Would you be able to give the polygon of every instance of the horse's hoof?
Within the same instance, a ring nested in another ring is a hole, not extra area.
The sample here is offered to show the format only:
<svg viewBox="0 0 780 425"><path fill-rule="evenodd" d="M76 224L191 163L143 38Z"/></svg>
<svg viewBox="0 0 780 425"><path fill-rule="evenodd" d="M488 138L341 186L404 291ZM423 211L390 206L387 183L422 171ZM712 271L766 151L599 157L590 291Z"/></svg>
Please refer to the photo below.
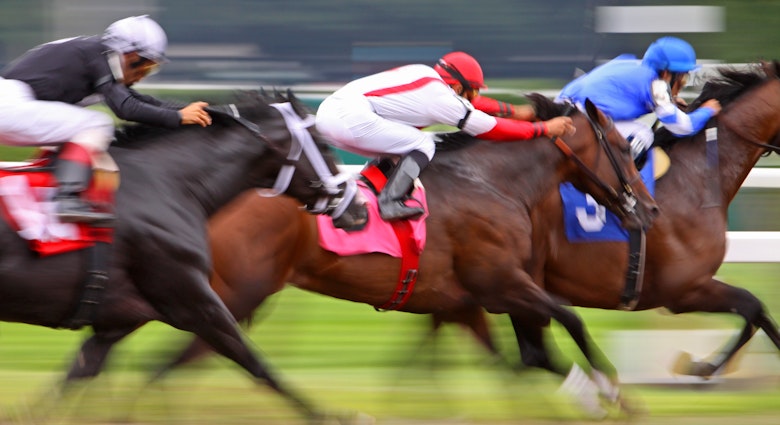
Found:
<svg viewBox="0 0 780 425"><path fill-rule="evenodd" d="M681 352L672 367L672 372L679 375L695 376L707 379L711 378L716 371L715 366L707 362L699 361L695 361L690 353L685 352Z"/></svg>
<svg viewBox="0 0 780 425"><path fill-rule="evenodd" d="M621 395L617 401L619 409L620 415L621 415L628 419L636 419L647 416L650 413L646 406L637 403L633 401L629 401L625 396Z"/></svg>

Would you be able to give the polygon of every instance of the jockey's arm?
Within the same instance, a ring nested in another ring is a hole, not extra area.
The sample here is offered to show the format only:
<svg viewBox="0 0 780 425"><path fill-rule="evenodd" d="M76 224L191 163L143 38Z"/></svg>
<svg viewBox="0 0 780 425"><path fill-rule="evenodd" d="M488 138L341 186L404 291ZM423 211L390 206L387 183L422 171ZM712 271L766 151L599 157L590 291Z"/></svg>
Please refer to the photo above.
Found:
<svg viewBox="0 0 780 425"><path fill-rule="evenodd" d="M668 84L662 80L657 80L652 83L651 88L654 102L655 102L654 112L662 124L672 133L679 136L685 136L695 134L702 130L708 121L720 111L720 104L715 100L705 102L701 107L690 113L686 113L679 108L677 104L673 101Z"/></svg>
<svg viewBox="0 0 780 425"><path fill-rule="evenodd" d="M151 102L146 100L151 96L141 95L131 89L120 83L107 83L98 87L98 91L104 96L104 100L106 104L118 118L129 121L161 126L171 128L179 127L181 119L177 110L164 107L161 102L153 98Z"/></svg>
<svg viewBox="0 0 780 425"><path fill-rule="evenodd" d="M475 108L495 117L507 118L524 121L533 121L537 120L534 109L531 105L516 105L479 95L478 95L470 101Z"/></svg>

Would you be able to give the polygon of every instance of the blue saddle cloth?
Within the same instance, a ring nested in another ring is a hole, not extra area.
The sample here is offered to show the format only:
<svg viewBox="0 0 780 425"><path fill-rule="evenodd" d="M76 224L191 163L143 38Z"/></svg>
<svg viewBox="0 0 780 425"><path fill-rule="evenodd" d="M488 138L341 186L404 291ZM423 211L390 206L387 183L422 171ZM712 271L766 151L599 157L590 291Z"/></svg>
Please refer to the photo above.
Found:
<svg viewBox="0 0 780 425"><path fill-rule="evenodd" d="M628 241L628 232L620 224L620 220L613 214L597 203L591 196L577 190L569 183L562 183L559 188L563 206L565 233L570 242L619 241ZM651 195L654 195L655 182L653 175L653 150L650 150L645 164L640 173L644 183Z"/></svg>

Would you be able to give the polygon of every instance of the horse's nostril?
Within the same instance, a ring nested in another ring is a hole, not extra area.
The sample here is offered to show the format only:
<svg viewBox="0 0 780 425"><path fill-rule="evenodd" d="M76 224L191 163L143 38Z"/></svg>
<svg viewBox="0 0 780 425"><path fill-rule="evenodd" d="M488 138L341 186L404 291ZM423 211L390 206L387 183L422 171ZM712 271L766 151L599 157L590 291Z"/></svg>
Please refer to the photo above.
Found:
<svg viewBox="0 0 780 425"><path fill-rule="evenodd" d="M651 214L653 218L657 218L660 214L660 207L657 205L656 205L651 208Z"/></svg>

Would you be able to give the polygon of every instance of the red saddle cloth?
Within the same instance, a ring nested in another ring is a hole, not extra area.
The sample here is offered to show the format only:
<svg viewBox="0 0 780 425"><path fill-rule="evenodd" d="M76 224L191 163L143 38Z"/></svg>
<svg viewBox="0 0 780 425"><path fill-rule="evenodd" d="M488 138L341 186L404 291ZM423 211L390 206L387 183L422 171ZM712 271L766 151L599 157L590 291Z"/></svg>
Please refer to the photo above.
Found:
<svg viewBox="0 0 780 425"><path fill-rule="evenodd" d="M28 241L31 248L42 256L52 255L90 247L98 241L111 243L114 229L93 227L82 223L60 223L55 214L56 204L52 199L56 192L57 185L49 167L49 159L42 159L25 165L8 168L0 168L0 209L4 218L15 231L24 239ZM93 180L91 187L83 194L91 201L99 205L109 203L113 206L113 190L100 189Z"/></svg>

